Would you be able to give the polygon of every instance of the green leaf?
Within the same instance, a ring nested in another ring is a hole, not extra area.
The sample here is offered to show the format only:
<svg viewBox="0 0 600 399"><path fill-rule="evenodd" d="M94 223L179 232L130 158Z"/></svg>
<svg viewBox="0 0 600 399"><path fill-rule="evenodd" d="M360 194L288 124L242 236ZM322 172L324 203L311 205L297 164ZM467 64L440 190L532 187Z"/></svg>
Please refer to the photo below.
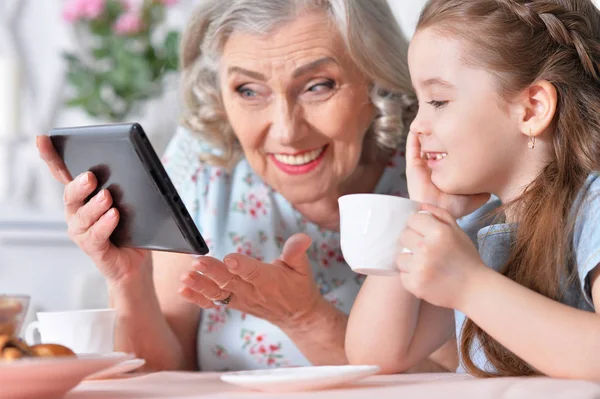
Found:
<svg viewBox="0 0 600 399"><path fill-rule="evenodd" d="M117 0L108 0L106 3L106 9L107 19L112 22L114 22L125 10L121 1Z"/></svg>
<svg viewBox="0 0 600 399"><path fill-rule="evenodd" d="M112 23L103 17L102 19L96 19L98 20L89 21L89 29L94 35L103 37L104 36L109 36L112 32Z"/></svg>
<svg viewBox="0 0 600 399"><path fill-rule="evenodd" d="M63 52L62 55L63 58L70 64L72 64L79 63L79 59L72 53L67 52Z"/></svg>
<svg viewBox="0 0 600 399"><path fill-rule="evenodd" d="M83 106L86 104L87 104L88 99L85 97L75 97L71 99L70 99L65 102L66 105L70 107L78 107Z"/></svg>
<svg viewBox="0 0 600 399"><path fill-rule="evenodd" d="M95 84L95 77L93 73L86 69L80 68L74 68L69 70L67 74L67 78L70 83L76 88L80 90L91 87Z"/></svg>
<svg viewBox="0 0 600 399"><path fill-rule="evenodd" d="M175 31L170 31L166 36L164 41L165 63L167 70L177 70L179 61L179 51L180 33Z"/></svg>
<svg viewBox="0 0 600 399"><path fill-rule="evenodd" d="M103 59L109 57L111 54L111 52L109 48L107 47L98 47L100 48L93 49L92 52L93 56L97 59Z"/></svg>
<svg viewBox="0 0 600 399"><path fill-rule="evenodd" d="M126 68L122 63L120 65L106 73L103 77L117 92L125 90L129 85L129 76L128 72Z"/></svg>

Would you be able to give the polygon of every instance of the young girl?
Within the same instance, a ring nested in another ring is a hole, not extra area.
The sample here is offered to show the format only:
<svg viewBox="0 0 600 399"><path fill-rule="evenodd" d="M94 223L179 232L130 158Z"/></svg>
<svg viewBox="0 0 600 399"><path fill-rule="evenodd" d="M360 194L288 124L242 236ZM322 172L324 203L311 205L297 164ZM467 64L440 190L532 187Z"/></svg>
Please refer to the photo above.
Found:
<svg viewBox="0 0 600 399"><path fill-rule="evenodd" d="M596 171L600 171L600 13L589 0L430 0L424 9L409 51L409 64L420 107L409 136L407 154L410 198L428 204L422 207L431 214L414 214L399 240L397 261L400 277L368 277L351 312L346 340L346 352L351 363L379 364L384 372L402 372L430 354L456 332L462 369L476 376L516 376L540 374L556 377L600 380L600 303L600 180ZM475 246L456 221L481 203L481 192L497 195L503 204L492 225L479 230ZM399 248L407 248L413 253L402 253Z"/></svg>

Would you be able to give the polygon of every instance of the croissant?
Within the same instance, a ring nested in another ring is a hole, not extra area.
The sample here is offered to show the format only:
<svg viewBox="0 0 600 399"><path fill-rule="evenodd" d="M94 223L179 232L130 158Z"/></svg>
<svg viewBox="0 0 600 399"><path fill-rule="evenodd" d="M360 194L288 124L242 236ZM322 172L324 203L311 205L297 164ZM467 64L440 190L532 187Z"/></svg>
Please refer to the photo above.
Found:
<svg viewBox="0 0 600 399"><path fill-rule="evenodd" d="M71 356L75 356L75 353L67 347L57 344L41 344L29 346L19 338L10 336L11 335L0 335L0 361L10 361L27 357L48 357Z"/></svg>
<svg viewBox="0 0 600 399"><path fill-rule="evenodd" d="M41 357L48 357L71 356L75 356L75 354L72 350L65 346L57 344L40 344L29 347L34 354L34 356Z"/></svg>

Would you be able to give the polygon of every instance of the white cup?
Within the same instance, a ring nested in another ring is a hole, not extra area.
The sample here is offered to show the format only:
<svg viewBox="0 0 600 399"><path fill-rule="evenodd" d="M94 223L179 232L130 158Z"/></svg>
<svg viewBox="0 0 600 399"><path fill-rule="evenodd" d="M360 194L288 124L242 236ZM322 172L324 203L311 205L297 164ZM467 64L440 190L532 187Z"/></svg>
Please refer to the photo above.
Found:
<svg viewBox="0 0 600 399"><path fill-rule="evenodd" d="M400 249L398 243L399 236L405 228L408 218L413 214L419 212L421 203L400 197L376 194L352 194L339 197L341 249L345 260L356 273L380 276L393 276L399 274L395 260L396 256ZM404 248L403 252L410 252Z"/></svg>
<svg viewBox="0 0 600 399"><path fill-rule="evenodd" d="M94 309L85 310L54 312L37 312L38 320L29 324L25 331L26 341L30 344L38 344L35 332L39 332L41 339L41 343L51 343L63 345L71 349L77 354L86 354L109 353L114 351L114 336L117 313L115 309Z"/></svg>

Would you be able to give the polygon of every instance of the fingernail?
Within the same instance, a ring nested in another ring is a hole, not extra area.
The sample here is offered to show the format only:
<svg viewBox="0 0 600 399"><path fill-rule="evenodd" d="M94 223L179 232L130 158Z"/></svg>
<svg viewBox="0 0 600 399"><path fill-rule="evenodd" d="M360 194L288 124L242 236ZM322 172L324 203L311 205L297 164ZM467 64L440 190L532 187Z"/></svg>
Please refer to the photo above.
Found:
<svg viewBox="0 0 600 399"><path fill-rule="evenodd" d="M90 174L86 173L82 175L80 179L80 183L83 185L87 185L89 182L89 175Z"/></svg>
<svg viewBox="0 0 600 399"><path fill-rule="evenodd" d="M186 285L190 285L193 283L193 279L189 273L184 275L181 278L182 283Z"/></svg>
<svg viewBox="0 0 600 399"><path fill-rule="evenodd" d="M197 262L195 265L195 270L201 272L205 272L207 269L207 265L202 262Z"/></svg>
<svg viewBox="0 0 600 399"><path fill-rule="evenodd" d="M235 268L238 266L238 262L235 258L229 257L228 257L224 259L224 263L229 267L231 268Z"/></svg>
<svg viewBox="0 0 600 399"><path fill-rule="evenodd" d="M108 215L109 218L115 218L117 214L116 210L117 209L113 208L109 210Z"/></svg>
<svg viewBox="0 0 600 399"><path fill-rule="evenodd" d="M101 203L102 202L106 199L106 192L105 190L101 190L97 197L97 201Z"/></svg>

